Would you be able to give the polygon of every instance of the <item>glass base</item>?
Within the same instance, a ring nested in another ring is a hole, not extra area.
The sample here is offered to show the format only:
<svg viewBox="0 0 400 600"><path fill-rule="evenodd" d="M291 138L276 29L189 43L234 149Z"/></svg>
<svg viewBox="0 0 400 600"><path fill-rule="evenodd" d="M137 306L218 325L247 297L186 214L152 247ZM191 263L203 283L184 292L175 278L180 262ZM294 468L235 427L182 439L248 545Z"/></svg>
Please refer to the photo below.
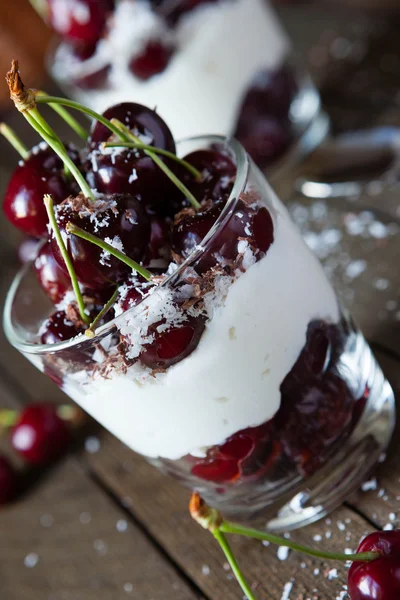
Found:
<svg viewBox="0 0 400 600"><path fill-rule="evenodd" d="M280 486L267 490L260 484L252 491L249 487L241 493L237 488L229 494L213 494L212 498L207 498L207 490L199 490L211 505L221 510L224 516L240 521L248 521L274 532L288 531L304 526L324 517L338 506L360 486L389 444L395 422L395 403L392 388L385 378L363 337L359 333L356 338L353 359L357 364L347 365L352 369L358 369L368 380L369 394L362 414L356 426L347 438L341 438L331 450L330 457L315 473L306 479L300 475L285 486Z"/></svg>

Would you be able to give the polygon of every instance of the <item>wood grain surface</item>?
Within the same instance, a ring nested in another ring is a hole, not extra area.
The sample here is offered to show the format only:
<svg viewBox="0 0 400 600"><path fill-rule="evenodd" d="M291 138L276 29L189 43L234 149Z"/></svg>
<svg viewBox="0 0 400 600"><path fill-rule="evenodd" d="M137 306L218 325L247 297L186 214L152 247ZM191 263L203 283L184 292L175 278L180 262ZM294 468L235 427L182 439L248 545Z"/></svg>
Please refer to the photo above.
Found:
<svg viewBox="0 0 400 600"><path fill-rule="evenodd" d="M206 598L210 600L241 600L242 595L219 549L210 535L192 522L187 511L188 491L161 474L104 430L92 423L89 444L87 436L67 458L36 478L17 502L0 512L0 597L6 600L146 600ZM319 85L335 131L382 124L399 125L400 55L398 48L397 23L392 19L342 16L335 10L330 13L316 8L305 10L283 7L281 11L298 52L303 52ZM363 328L396 392L400 392L400 302L390 311L387 302L397 303L400 287L398 270L399 242L393 239L388 243L369 247L369 266L363 278L347 279L340 273L334 273L335 283L344 291L352 291L351 310ZM396 526L400 517L400 494L399 437L396 432L387 459L378 466L365 486L325 520L291 534L291 539L332 550L355 549L360 538L372 529ZM343 597L347 566L308 558L291 552L286 556L275 548L245 539L232 539L232 545L258 599L331 600ZM10 346L0 333L0 405L12 407L37 399L64 401L64 395ZM399 189L385 186L377 192L367 188L350 203L324 202L328 212L326 224L343 234L342 244L350 244L346 231L344 215L375 209L380 223L394 223L398 215ZM15 249L19 237L2 219L0 223L0 295L3 300L10 281L18 266ZM0 139L0 186L2 190L17 159L4 142ZM280 192L292 210L301 205L311 214L313 204L292 193L294 174L289 174ZM10 113L8 120L30 145L35 140L18 114ZM376 287L377 265L382 259L390 286L383 291ZM365 250L365 240L360 238L347 246L352 259ZM321 149L302 166L302 172L311 172L322 158ZM65 126L57 127L61 135L66 135ZM2 449L7 448L7 439L0 441Z"/></svg>

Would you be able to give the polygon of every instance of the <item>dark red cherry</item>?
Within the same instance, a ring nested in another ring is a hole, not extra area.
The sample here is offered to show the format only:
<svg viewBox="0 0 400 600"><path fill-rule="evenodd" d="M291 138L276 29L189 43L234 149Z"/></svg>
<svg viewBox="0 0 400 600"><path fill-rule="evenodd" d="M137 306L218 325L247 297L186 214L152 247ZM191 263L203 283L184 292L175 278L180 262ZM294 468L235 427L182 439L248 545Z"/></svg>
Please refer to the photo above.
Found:
<svg viewBox="0 0 400 600"><path fill-rule="evenodd" d="M39 282L53 304L59 304L67 291L71 289L71 282L69 277L61 268L55 259L52 251L50 242L47 242L41 249L35 261L34 268Z"/></svg>
<svg viewBox="0 0 400 600"><path fill-rule="evenodd" d="M11 431L11 445L25 460L32 464L47 464L63 454L66 450L70 441L70 434L67 425L57 414L56 407L52 405L44 403L36 403L25 408L22 412L16 424Z"/></svg>
<svg viewBox="0 0 400 600"><path fill-rule="evenodd" d="M40 331L41 335L41 344L53 344L65 341L73 338L80 334L82 330L76 327L67 317L65 311L61 310L53 313L43 324Z"/></svg>
<svg viewBox="0 0 400 600"><path fill-rule="evenodd" d="M250 128L245 133L238 129L236 136L249 154L260 168L266 168L283 154L288 147L292 139L292 134L290 122L279 120L274 117L264 117L260 118L255 118Z"/></svg>
<svg viewBox="0 0 400 600"><path fill-rule="evenodd" d="M217 458L216 459L202 462L197 464L192 468L191 472L194 476L204 480L216 483L223 483L234 482L239 476L238 461L234 459L232 460L228 460Z"/></svg>
<svg viewBox="0 0 400 600"><path fill-rule="evenodd" d="M17 474L14 468L11 464L8 459L3 456L0 456L0 505L5 504L14 498L17 488Z"/></svg>
<svg viewBox="0 0 400 600"><path fill-rule="evenodd" d="M83 41L88 43L97 41L100 38L105 27L106 21L110 6L108 0L47 0L49 7L49 21L51 26L58 34L67 39L72 40Z"/></svg>
<svg viewBox="0 0 400 600"><path fill-rule="evenodd" d="M91 134L89 145L91 149L88 159L88 166L87 179L91 186L98 191L104 193L128 193L134 196L153 211L166 211L165 198L170 187L168 178L164 175L160 169L143 151L114 149L105 149L100 146L101 142L107 141L111 135L109 131L102 123L96 122ZM167 126L155 111L138 104L128 103L123 103L110 108L103 115L109 119L117 119L130 129L144 143L175 153L175 144L171 133Z"/></svg>
<svg viewBox="0 0 400 600"><path fill-rule="evenodd" d="M146 138L146 143L152 144L156 147L165 149L175 153L175 144L171 132L165 123L155 111L145 106L138 104L125 102L111 107L104 112L103 116L110 120L117 119L127 127L135 134ZM90 147L95 147L108 140L111 134L108 128L98 121L95 121L91 133L89 143Z"/></svg>
<svg viewBox="0 0 400 600"><path fill-rule="evenodd" d="M169 260L171 255L169 244L169 227L166 221L158 217L152 217L151 222L151 231L150 240L146 255L146 261L147 263L151 261L160 259Z"/></svg>
<svg viewBox="0 0 400 600"><path fill-rule="evenodd" d="M3 209L6 216L13 225L28 235L39 237L47 235L47 214L43 202L43 195L51 194L54 202L58 203L65 199L71 192L71 188L66 181L62 171L63 167L61 159L47 146L35 148L26 160L21 161L13 173L6 189L3 205Z"/></svg>
<svg viewBox="0 0 400 600"><path fill-rule="evenodd" d="M189 317L185 322L180 325L161 332L157 332L157 325L154 326L154 339L152 343L145 346L139 357L140 362L152 369L161 368L167 368L181 361L194 351L199 342L205 326L204 318Z"/></svg>
<svg viewBox="0 0 400 600"><path fill-rule="evenodd" d="M269 471L275 464L281 455L281 446L276 440L272 439L272 426L270 421L258 427L249 428L232 435L223 445L214 447L208 452L207 458L197 463L192 469L192 475L217 483L239 482L245 478L259 478Z"/></svg>
<svg viewBox="0 0 400 600"><path fill-rule="evenodd" d="M67 202L57 208L57 221L61 230L66 237L68 250L73 262L76 273L79 281L89 288L95 290L99 290L121 281L129 274L130 270L122 261L108 254L92 243L71 234L66 234L65 229L68 222L72 223L113 245L135 261L141 261L150 239L150 224L144 208L138 200L126 194L116 194L99 201L98 208L81 209L78 213L73 208L71 202ZM66 267L55 238L51 237L51 245L54 256L62 269L66 272ZM105 208L101 208L103 202Z"/></svg>
<svg viewBox="0 0 400 600"><path fill-rule="evenodd" d="M168 64L173 52L172 48L165 46L160 42L156 41L150 41L141 52L132 59L129 64L129 68L134 75L139 79L145 81L165 70Z"/></svg>
<svg viewBox="0 0 400 600"><path fill-rule="evenodd" d="M348 573L348 590L351 600L393 600L400 597L400 530L374 532L367 536L359 545L357 552L378 552L382 557L370 562L353 562Z"/></svg>
<svg viewBox="0 0 400 600"><path fill-rule="evenodd" d="M212 240L196 265L196 270L203 272L214 266L219 262L224 267L226 262L235 261L239 254L240 248L240 242L247 239L257 260L265 254L273 241L273 223L269 211L264 207L255 206L239 201L233 214ZM223 203L218 203L208 209L196 213L190 212L178 218L172 229L171 236L172 251L186 259L196 246L200 245L203 239L220 215L223 208Z"/></svg>
<svg viewBox="0 0 400 600"><path fill-rule="evenodd" d="M183 168L174 166L174 170L179 178L193 194L200 203L205 200L211 200L215 201L223 199L227 200L232 190L236 175L236 167L230 156L225 152L214 149L207 149L193 152L185 156L184 159L195 167L201 174L201 180L197 181L190 172ZM188 206L188 202L180 191L175 188L170 193L168 199L168 204L172 207L170 213L175 214L184 207Z"/></svg>

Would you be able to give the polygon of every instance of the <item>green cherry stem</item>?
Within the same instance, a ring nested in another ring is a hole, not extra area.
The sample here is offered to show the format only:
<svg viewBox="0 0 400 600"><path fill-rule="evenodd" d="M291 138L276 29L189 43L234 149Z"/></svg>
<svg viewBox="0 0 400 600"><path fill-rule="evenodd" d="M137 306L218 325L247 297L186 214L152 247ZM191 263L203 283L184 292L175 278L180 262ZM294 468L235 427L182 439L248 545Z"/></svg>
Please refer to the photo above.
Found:
<svg viewBox="0 0 400 600"><path fill-rule="evenodd" d="M36 99L38 104L56 104L72 108L85 114L91 117L104 125L123 142L134 142L136 145L141 143L139 139L131 133L131 131L118 121L113 119L111 121L89 108L84 106L78 102L60 97L38 95ZM153 150L144 150L145 154L149 156L155 163L181 191L191 204L195 210L199 210L201 205L183 183L177 178L163 161L157 156Z"/></svg>
<svg viewBox="0 0 400 600"><path fill-rule="evenodd" d="M0 134L5 138L21 157L24 160L28 158L29 154L29 150L17 135L14 130L4 123L0 123Z"/></svg>
<svg viewBox="0 0 400 600"><path fill-rule="evenodd" d="M199 210L201 206L194 196L180 180L159 157L153 150L144 150L144 153L153 160L153 161L178 188L184 195L195 210ZM136 144L140 143L140 139L136 136L125 126L116 119L112 119L111 123L119 128L132 141Z"/></svg>
<svg viewBox="0 0 400 600"><path fill-rule="evenodd" d="M152 278L152 273L135 261L127 256L122 252L115 248L111 245L92 234L82 229L78 226L70 222L66 226L67 233L72 234L98 246L103 250L121 261L133 270L140 274L149 282Z"/></svg>
<svg viewBox="0 0 400 600"><path fill-rule="evenodd" d="M31 116L28 112L24 112L23 114L25 118L29 123L39 134L61 159L71 172L85 197L89 198L92 202L96 201L94 195L88 184L79 169L68 155L65 146L58 140L49 135L47 131L44 130L34 117Z"/></svg>
<svg viewBox="0 0 400 600"><path fill-rule="evenodd" d="M212 532L215 538L218 542L226 557L231 569L248 600L256 600L256 599L249 585L246 581L240 568L235 558L228 542L224 534L221 529L217 529Z"/></svg>
<svg viewBox="0 0 400 600"><path fill-rule="evenodd" d="M73 264L63 239L56 220L52 197L49 195L44 195L44 203L48 216L50 225L52 229L69 274L77 302L80 315L83 322L88 325L90 324L90 320L88 316L85 312L85 304L81 292Z"/></svg>
<svg viewBox="0 0 400 600"><path fill-rule="evenodd" d="M380 557L379 553L373 552L369 552L349 554L341 553L327 552L307 547L281 537L269 533L244 526L224 520L221 524L219 528L223 533L234 534L249 537L254 539L263 540L281 546L287 547L293 550L298 551L311 556L323 559L359 562L368 562Z"/></svg>
<svg viewBox="0 0 400 600"><path fill-rule="evenodd" d="M131 141L119 128L112 124L109 120L93 110L75 101L60 97L48 96L42 96L38 95L36 99L38 104L56 104L74 109L85 114L90 117L101 123L106 127L120 139L123 141L127 142Z"/></svg>
<svg viewBox="0 0 400 600"><path fill-rule="evenodd" d="M61 105L52 102L49 106L62 118L81 139L86 142L89 136L88 131ZM39 97L49 97L46 93L40 90L35 92L36 99Z"/></svg>
<svg viewBox="0 0 400 600"><path fill-rule="evenodd" d="M193 175L196 180L201 180L202 175L201 172L188 162L185 160L180 158L175 154L166 150L159 148L151 146L138 142L103 142L102 145L105 148L121 147L128 148L144 150L149 150L153 153L160 155L165 156L176 162L182 166L186 169Z"/></svg>
<svg viewBox="0 0 400 600"><path fill-rule="evenodd" d="M112 296L97 315L90 325L90 327L85 331L85 335L90 338L94 338L96 334L96 328L98 324L101 320L108 312L112 307L116 301L118 297L119 293L119 288L117 287Z"/></svg>

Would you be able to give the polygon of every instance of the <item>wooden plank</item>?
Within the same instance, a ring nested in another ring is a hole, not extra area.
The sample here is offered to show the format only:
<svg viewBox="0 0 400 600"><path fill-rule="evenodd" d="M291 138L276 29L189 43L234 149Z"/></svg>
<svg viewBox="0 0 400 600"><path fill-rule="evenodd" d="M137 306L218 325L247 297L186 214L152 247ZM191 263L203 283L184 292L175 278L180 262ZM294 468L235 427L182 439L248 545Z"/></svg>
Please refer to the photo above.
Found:
<svg viewBox="0 0 400 600"><path fill-rule="evenodd" d="M139 529L86 475L75 459L69 458L52 471L51 476L19 501L3 509L0 514L0 561L1 597L10 600L122 600L126 598L164 600L169 597L181 600L193 600L200 597L190 589L175 570Z"/></svg>
<svg viewBox="0 0 400 600"><path fill-rule="evenodd" d="M226 567L224 558L212 537L192 521L187 511L189 493L176 482L160 473L124 446L109 433L102 437L101 447L98 453L85 456L88 466L121 500L123 504L163 547L177 564L183 569L206 595L213 599L240 600L242 596ZM307 597L315 593L317 598L333 598L340 593L346 580L346 568L341 564L306 558L298 553L290 553L287 560L279 560L276 547L265 547L259 542L241 538L234 538L231 543L235 553L250 582L256 586L256 596L260 599L281 600L285 584L293 581L293 598L302 593ZM337 551L356 547L361 537L371 530L371 526L361 517L346 507L342 507L325 520L291 534L292 540ZM337 567L338 577L329 581L328 570Z"/></svg>

